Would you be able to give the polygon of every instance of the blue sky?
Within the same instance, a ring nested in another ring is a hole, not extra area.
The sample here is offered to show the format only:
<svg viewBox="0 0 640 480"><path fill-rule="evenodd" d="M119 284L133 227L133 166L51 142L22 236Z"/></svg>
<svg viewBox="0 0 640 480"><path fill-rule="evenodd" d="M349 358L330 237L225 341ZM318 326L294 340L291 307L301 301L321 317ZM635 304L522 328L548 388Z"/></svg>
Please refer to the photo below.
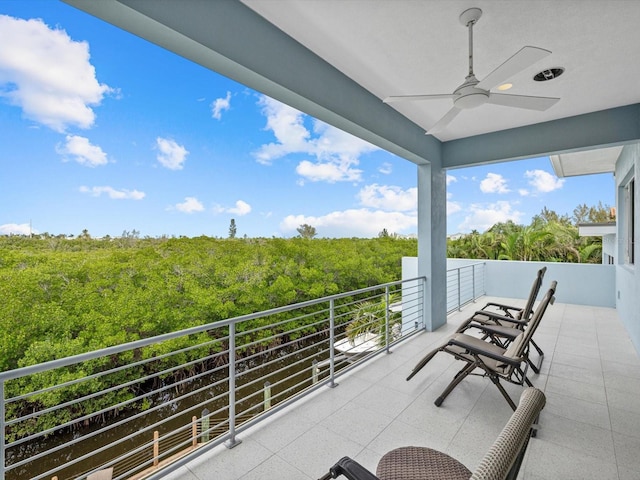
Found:
<svg viewBox="0 0 640 480"><path fill-rule="evenodd" d="M80 234L85 228L94 238L136 230L143 236L228 236L230 221L235 218L238 237L296 237L296 228L305 223L316 227L318 237L374 237L384 228L393 233L416 234L416 166L395 156L62 3L48 0L0 0L0 234L23 233ZM510 220L527 225L544 207L569 216L580 203L615 205L614 178L607 174L557 180L547 158L448 171L448 234L485 230L497 222Z"/></svg>

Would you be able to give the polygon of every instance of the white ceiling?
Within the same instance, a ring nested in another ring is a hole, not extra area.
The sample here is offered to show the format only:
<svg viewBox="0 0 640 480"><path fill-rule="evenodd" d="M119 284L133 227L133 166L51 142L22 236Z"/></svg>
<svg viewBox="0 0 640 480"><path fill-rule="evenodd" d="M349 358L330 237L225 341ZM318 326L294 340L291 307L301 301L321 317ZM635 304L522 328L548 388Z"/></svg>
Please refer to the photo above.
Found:
<svg viewBox="0 0 640 480"><path fill-rule="evenodd" d="M560 97L560 101L545 112L532 111L487 104L474 109L462 111L445 130L434 135L445 141L558 119L640 102L640 1L634 0L271 0L242 0L246 5L381 99L391 95L450 93L464 81L468 67L468 32L459 21L460 12L472 7L480 7L484 13L474 29L474 68L477 78L481 80L525 45L540 47L552 51L551 55L510 79L514 86L506 93ZM451 98L425 101L394 103L392 107L426 130L452 107ZM562 76L549 82L536 83L531 78L540 71L552 67L563 67L567 70Z"/></svg>

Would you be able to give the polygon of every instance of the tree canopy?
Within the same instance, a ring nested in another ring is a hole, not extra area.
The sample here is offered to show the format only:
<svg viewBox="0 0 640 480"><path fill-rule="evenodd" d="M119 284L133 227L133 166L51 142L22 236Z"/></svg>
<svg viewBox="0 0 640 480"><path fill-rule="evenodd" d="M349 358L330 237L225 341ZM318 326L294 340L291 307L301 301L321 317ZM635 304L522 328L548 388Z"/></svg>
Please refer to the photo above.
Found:
<svg viewBox="0 0 640 480"><path fill-rule="evenodd" d="M397 280L401 277L401 257L417 255L417 241L384 239L315 239L311 242L301 238L216 239L207 237L167 239L141 239L131 236L106 240L102 239L5 236L0 238L0 323L3 333L0 339L0 370L12 369L186 328L333 294Z"/></svg>
<svg viewBox="0 0 640 480"><path fill-rule="evenodd" d="M611 208L600 204L596 207L578 206L574 211L573 219L544 208L539 215L534 216L530 225L518 225L511 221L497 223L484 233L475 232L447 241L447 255L451 258L465 258L507 260L537 261L601 263L602 247L602 239L598 237L580 237L577 224L587 222L597 223L611 221Z"/></svg>

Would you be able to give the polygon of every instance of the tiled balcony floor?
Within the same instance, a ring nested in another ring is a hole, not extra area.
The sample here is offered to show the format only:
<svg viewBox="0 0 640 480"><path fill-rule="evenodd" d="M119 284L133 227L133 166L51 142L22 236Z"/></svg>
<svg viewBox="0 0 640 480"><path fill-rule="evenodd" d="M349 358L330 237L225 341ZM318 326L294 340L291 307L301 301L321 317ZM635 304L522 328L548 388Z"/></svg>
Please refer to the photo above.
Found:
<svg viewBox="0 0 640 480"><path fill-rule="evenodd" d="M199 480L318 479L339 458L348 454L373 471L380 457L393 448L407 445L428 446L448 453L473 470L496 437L511 414L511 409L487 378L469 377L453 391L439 409L433 402L461 365L449 355L440 353L408 383L405 379L420 356L451 332L460 321L491 299L520 306L523 300L484 298L448 318L448 324L436 332L420 334L396 348L391 355L384 354L340 378L338 387L322 389L285 411L239 435L243 443L230 450L220 446L166 476L172 479ZM546 354L540 375L529 374L532 382L547 393L547 404L541 415L539 435L530 442L527 456L519 477L528 480L557 479L640 480L640 359L613 309L555 303L548 309L534 338ZM508 390L517 402L522 387L508 384Z"/></svg>

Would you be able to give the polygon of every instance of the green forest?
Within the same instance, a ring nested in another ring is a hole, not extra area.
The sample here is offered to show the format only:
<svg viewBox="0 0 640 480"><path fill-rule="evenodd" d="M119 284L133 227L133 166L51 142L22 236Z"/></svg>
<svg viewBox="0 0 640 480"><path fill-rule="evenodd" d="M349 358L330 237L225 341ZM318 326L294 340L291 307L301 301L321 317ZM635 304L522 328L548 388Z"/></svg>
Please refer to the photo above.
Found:
<svg viewBox="0 0 640 480"><path fill-rule="evenodd" d="M162 239L126 237L104 240L92 239L86 235L76 238L32 238L20 236L0 236L0 323L3 334L0 338L0 370L13 369L250 313L397 280L401 277L401 257L417 255L417 240L386 237L371 239L219 239L206 237Z"/></svg>
<svg viewBox="0 0 640 480"><path fill-rule="evenodd" d="M376 239L316 239L313 227L303 225L297 238L139 238L137 232L116 238L94 239L86 232L77 237L43 235L31 236L0 236L0 324L3 334L0 338L0 372L250 313L401 279L401 257L417 255L417 239L398 237L383 230ZM572 219L544 209L526 226L508 222L495 225L484 233L474 232L448 241L447 254L452 258L558 261L599 263L601 258L601 238L578 237L577 222L610 220L608 208L582 205L575 210Z"/></svg>

